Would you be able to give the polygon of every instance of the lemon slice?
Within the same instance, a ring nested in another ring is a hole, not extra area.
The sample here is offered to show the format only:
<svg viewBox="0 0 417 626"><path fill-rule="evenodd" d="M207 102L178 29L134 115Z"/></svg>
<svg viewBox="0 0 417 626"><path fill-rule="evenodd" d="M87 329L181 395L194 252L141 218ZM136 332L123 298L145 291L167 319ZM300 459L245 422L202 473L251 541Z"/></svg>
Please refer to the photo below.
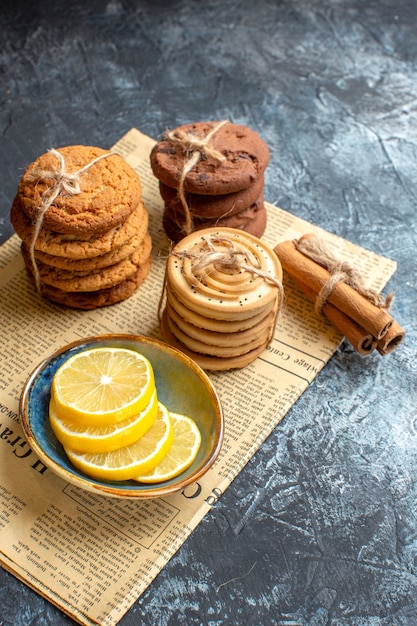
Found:
<svg viewBox="0 0 417 626"><path fill-rule="evenodd" d="M56 413L62 419L83 421L83 423L91 425L97 424L104 425L122 421L140 413L148 404L155 389L153 369L149 361L141 354L133 350L107 347L108 348L95 348L80 352L70 357L56 372L53 379L51 391Z"/></svg>
<svg viewBox="0 0 417 626"><path fill-rule="evenodd" d="M155 390L150 401L143 411L124 421L102 426L98 425L89 426L77 421L62 419L56 412L54 399L51 400L49 408L49 419L53 432L62 445L76 451L96 453L101 452L109 452L133 443L145 434L156 420L158 409L157 394Z"/></svg>
<svg viewBox="0 0 417 626"><path fill-rule="evenodd" d="M155 483L169 480L177 476L188 468L196 458L201 444L201 435L197 425L192 419L186 416L170 412L173 429L173 442L169 450L161 462L151 471L146 474L134 477L136 481L144 483Z"/></svg>
<svg viewBox="0 0 417 626"><path fill-rule="evenodd" d="M121 481L130 479L140 474L149 472L160 463L171 447L173 439L173 430L169 413L165 406L158 402L158 413L155 422L142 437L132 444L107 453L80 453L64 447L66 454L73 465L86 474L98 480Z"/></svg>

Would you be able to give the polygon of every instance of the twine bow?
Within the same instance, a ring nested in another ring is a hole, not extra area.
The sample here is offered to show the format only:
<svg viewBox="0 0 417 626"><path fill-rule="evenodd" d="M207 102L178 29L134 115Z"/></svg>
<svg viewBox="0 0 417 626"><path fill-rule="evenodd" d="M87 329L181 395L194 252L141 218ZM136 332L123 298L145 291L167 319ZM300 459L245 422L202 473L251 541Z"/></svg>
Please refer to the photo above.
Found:
<svg viewBox="0 0 417 626"><path fill-rule="evenodd" d="M182 260L186 259L190 261L191 267L191 273L194 278L189 277L190 281L195 281L201 284L204 275L197 279L194 274L202 274L207 267L218 265L216 266L226 271L236 271L240 272L245 271L251 274L259 277L265 281L273 284L278 289L279 295L279 306L277 309L277 316L280 313L283 301L284 291L282 283L274 276L269 274L263 270L261 264L254 254L249 250L243 250L236 246L228 237L219 235L211 235L204 238L205 249L200 249L196 252L188 250L178 251L173 250L170 254ZM166 265L163 288L158 308L158 317L161 318L164 297L166 289L167 277L167 267ZM223 249L217 247L222 245Z"/></svg>
<svg viewBox="0 0 417 626"><path fill-rule="evenodd" d="M315 302L315 312L320 314L325 306L330 295L335 286L342 281L351 287L358 293L366 298L377 307L387 309L391 306L393 299L393 294L388 294L385 299L376 291L365 287L362 277L359 272L350 266L348 262L338 260L329 249L325 242L314 236L307 236L294 241L294 245L300 252L314 261L326 269L331 275L329 279L323 286L317 295Z"/></svg>
<svg viewBox="0 0 417 626"><path fill-rule="evenodd" d="M255 255L248 250L241 250L227 237L215 235L204 239L209 251L194 253L187 251L171 252L174 256L190 259L193 273L199 273L211 265L217 265L227 271L245 271L253 275L257 275L266 281L272 283L281 290L283 284L273 276L263 271L259 262ZM217 246L224 246L220 251Z"/></svg>
<svg viewBox="0 0 417 626"><path fill-rule="evenodd" d="M40 276L35 257L35 248L37 240L43 224L45 214L52 205L58 196L71 196L78 195L81 191L79 182L82 174L94 165L98 161L111 155L111 152L106 153L99 156L75 172L70 173L66 171L66 165L64 157L60 152L53 148L47 151L57 158L57 167L51 167L50 169L34 168L27 176L28 180L33 181L37 184L43 181L53 181L43 192L40 197L40 203L38 207L38 213L29 248L29 252L37 290L40 291Z"/></svg>
<svg viewBox="0 0 417 626"><path fill-rule="evenodd" d="M223 120L214 126L204 138L200 138L190 132L186 132L181 129L176 129L165 133L164 138L165 139L180 147L188 159L184 164L181 173L178 186L178 195L185 212L185 221L182 228L186 236L192 232L192 224L191 213L185 195L185 180L187 175L201 159L205 159L211 157L222 163L227 158L220 152L209 145L212 138L224 125L228 123L228 120Z"/></svg>

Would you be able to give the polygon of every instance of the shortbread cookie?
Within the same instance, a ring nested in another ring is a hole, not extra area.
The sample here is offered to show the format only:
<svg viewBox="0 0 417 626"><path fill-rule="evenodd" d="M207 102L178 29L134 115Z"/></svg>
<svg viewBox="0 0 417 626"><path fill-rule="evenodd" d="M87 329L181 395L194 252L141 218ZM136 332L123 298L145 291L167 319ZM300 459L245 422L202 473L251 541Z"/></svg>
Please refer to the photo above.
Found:
<svg viewBox="0 0 417 626"><path fill-rule="evenodd" d="M212 228L193 233L184 238L176 245L167 261L166 275L167 281L178 298L189 308L205 316L217 319L229 320L244 319L254 315L277 298L277 290L276 281L282 282L282 268L276 255L265 243L245 232L226 228L220 229ZM218 261L213 261L207 268L198 269L198 261L206 259L211 251L226 255L235 252L241 255L237 257L237 264L245 269L229 269Z"/></svg>
<svg viewBox="0 0 417 626"><path fill-rule="evenodd" d="M226 358L216 357L195 352L184 345L174 336L170 329L166 312L164 310L161 321L161 328L163 336L166 342L180 350L186 354L200 365L204 370L211 371L225 371L233 369L237 369L245 367L257 358L262 353L269 343L269 339L262 345L255 349L238 356Z"/></svg>
<svg viewBox="0 0 417 626"><path fill-rule="evenodd" d="M230 320L219 320L198 314L184 305L176 296L172 291L168 283L165 288L167 303L175 313L181 317L184 321L189 323L194 326L218 333L237 333L248 330L258 324L276 308L276 304L274 300L254 315L244 319Z"/></svg>
<svg viewBox="0 0 417 626"><path fill-rule="evenodd" d="M63 188L41 218L42 207L54 189L54 185L59 185L62 164L59 157L52 151L47 152L34 161L25 171L18 186L18 194L23 210L33 223L42 218L43 228L61 233L76 235L102 233L116 226L126 219L136 208L141 198L141 187L138 175L120 156L96 147L77 145L62 147L57 151L64 160L65 173L73 175L79 173L75 183L79 185L80 193L73 194ZM103 157L95 163L97 157Z"/></svg>
<svg viewBox="0 0 417 626"><path fill-rule="evenodd" d="M199 195L186 193L185 197L188 209L194 218L209 219L217 219L231 216L236 214L250 206L258 200L263 192L264 180L264 176L260 175L249 187L234 193L218 195ZM165 203L172 211L181 215L184 211L177 189L171 188L160 182L159 187L161 196Z"/></svg>
<svg viewBox="0 0 417 626"><path fill-rule="evenodd" d="M185 124L172 131L173 137L180 137L181 133L189 134L192 139L207 143L208 147L223 156L225 160L220 160L205 152L201 145L195 148L203 155L186 174L184 182L184 190L190 193L206 195L217 195L233 193L247 188L263 175L269 161L270 154L267 145L256 132L245 126L233 124L229 122L221 123L214 121ZM191 157L190 146L176 141L166 136L153 147L150 157L151 167L157 179L172 188L178 188L181 173ZM207 135L216 128L218 129L207 142Z"/></svg>
<svg viewBox="0 0 417 626"><path fill-rule="evenodd" d="M212 228L195 232L181 240L174 248L167 261L164 285L166 300L161 322L161 329L164 340L183 350L204 368L212 370L240 367L254 359L271 341L283 296L281 264L272 249L255 237L243 231L227 228Z"/></svg>
<svg viewBox="0 0 417 626"><path fill-rule="evenodd" d="M167 309L167 318L171 331L180 342L195 353L212 356L218 356L224 358L231 358L240 356L257 348L261 345L263 345L266 339L270 335L262 335L259 337L253 337L250 341L237 345L222 346L206 343L195 339L182 330L178 325L174 323Z"/></svg>
<svg viewBox="0 0 417 626"><path fill-rule="evenodd" d="M102 290L116 285L132 276L136 273L139 266L149 257L151 249L151 239L149 233L144 239L143 243L126 259L108 267L85 271L69 271L53 267L40 262L37 263L37 269L42 283L52 286L62 291L71 292L85 292ZM27 250L22 247L22 252L26 265L30 266L30 260L27 255Z"/></svg>
<svg viewBox="0 0 417 626"><path fill-rule="evenodd" d="M134 275L133 275L114 286L109 288L91 292L70 292L62 291L49 285L41 285L41 292L46 298L56 303L67 307L85 310L92 310L98 308L112 305L120 302L132 296L144 281L148 275L151 265L151 258L149 257L142 265L138 267ZM33 276L28 269L29 276L33 279Z"/></svg>
<svg viewBox="0 0 417 626"><path fill-rule="evenodd" d="M262 318L256 325L244 330L224 332L217 332L196 326L184 320L168 302L166 308L170 326L172 331L177 337L181 341L187 346L197 352L212 355L230 357L250 350L261 344L270 333L275 321L275 311L272 311ZM176 326L171 328L171 321Z"/></svg>
<svg viewBox="0 0 417 626"><path fill-rule="evenodd" d="M212 227L225 228L236 228L247 232L258 238L262 236L265 230L267 221L267 213L264 204L262 195L260 199L251 206L234 215L216 219L206 219L194 218L192 221L192 232ZM184 216L176 212L172 212L169 208L165 208L163 215L163 226L167 235L172 241L177 242L181 240L184 236L184 229L185 225Z"/></svg>
<svg viewBox="0 0 417 626"><path fill-rule="evenodd" d="M135 209L124 222L99 235L95 234L71 235L59 233L42 228L35 241L35 251L44 253L53 256L76 260L95 257L107 254L116 249L126 244L138 234L145 233L148 227L148 213L141 200ZM34 235L35 227L23 211L19 197L15 195L10 214L11 222L16 232L29 248L32 244L32 239Z"/></svg>

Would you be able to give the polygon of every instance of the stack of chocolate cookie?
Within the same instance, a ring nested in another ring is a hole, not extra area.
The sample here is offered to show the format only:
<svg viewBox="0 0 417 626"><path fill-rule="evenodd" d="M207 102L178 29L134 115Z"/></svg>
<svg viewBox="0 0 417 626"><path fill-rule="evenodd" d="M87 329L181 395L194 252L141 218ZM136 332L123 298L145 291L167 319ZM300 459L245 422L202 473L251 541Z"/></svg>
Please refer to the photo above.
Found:
<svg viewBox="0 0 417 626"><path fill-rule="evenodd" d="M147 276L151 263L151 238L148 231L148 214L142 200L142 190L138 175L119 155L98 148L78 145L52 150L41 156L28 167L21 178L11 210L11 222L22 241L21 248L27 271L43 295L53 301L73 308L92 309L116 303L132 295Z"/></svg>
<svg viewBox="0 0 417 626"><path fill-rule="evenodd" d="M259 238L264 233L267 217L263 199L264 175L270 156L268 147L258 134L247 127L226 122L203 122L184 125L166 134L154 147L150 156L152 170L159 182L161 196L164 201L163 226L169 238L175 243L191 232L215 226L241 229Z"/></svg>
<svg viewBox="0 0 417 626"><path fill-rule="evenodd" d="M263 351L272 339L277 317L283 298L281 265L275 253L257 238L243 231L225 228L211 228L192 233L177 243L167 261L165 290L166 302L161 319L161 329L164 340L186 353L204 369L213 371L240 368L250 363Z"/></svg>

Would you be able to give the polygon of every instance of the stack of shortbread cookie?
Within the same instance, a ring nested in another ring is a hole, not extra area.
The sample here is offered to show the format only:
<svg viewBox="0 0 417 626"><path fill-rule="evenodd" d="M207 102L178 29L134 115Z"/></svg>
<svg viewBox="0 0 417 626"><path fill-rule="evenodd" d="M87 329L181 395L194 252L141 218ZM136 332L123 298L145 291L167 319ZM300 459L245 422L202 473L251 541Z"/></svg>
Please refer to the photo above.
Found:
<svg viewBox="0 0 417 626"><path fill-rule="evenodd" d="M78 145L52 150L41 156L28 167L21 178L11 210L11 222L22 241L21 248L28 273L44 296L55 302L74 308L91 309L116 303L132 295L147 276L151 263L151 239L148 229L148 213L143 203L141 185L138 175L120 156L100 148Z"/></svg>
<svg viewBox="0 0 417 626"><path fill-rule="evenodd" d="M202 122L185 125L167 133L154 147L150 156L152 170L159 182L161 196L164 201L163 226L169 238L175 242L192 232L214 226L236 228L250 233L259 238L264 233L267 217L263 199L264 175L270 156L268 147L258 134L247 127L225 122Z"/></svg>
<svg viewBox="0 0 417 626"><path fill-rule="evenodd" d="M250 363L265 349L272 339L283 296L281 264L274 252L257 238L243 231L225 228L212 228L192 233L177 243L167 261L165 289L166 301L161 318L161 328L164 340L191 356L204 370L225 370L242 367Z"/></svg>

